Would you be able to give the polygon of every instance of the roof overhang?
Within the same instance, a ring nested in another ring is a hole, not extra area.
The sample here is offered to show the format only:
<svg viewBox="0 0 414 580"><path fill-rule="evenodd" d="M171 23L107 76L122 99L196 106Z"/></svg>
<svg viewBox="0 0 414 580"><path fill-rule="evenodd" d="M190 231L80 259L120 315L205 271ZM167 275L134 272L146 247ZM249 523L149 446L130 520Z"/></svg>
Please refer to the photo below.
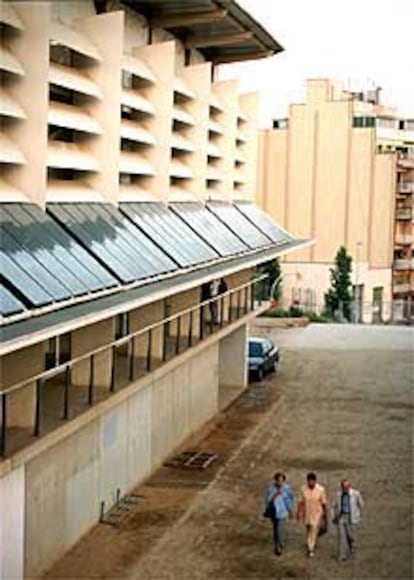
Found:
<svg viewBox="0 0 414 580"><path fill-rule="evenodd" d="M287 253L313 245L315 241L301 240L293 240L282 245L275 244L266 249L260 249L223 261L200 267L152 282L129 289L128 288L90 301L81 303L11 324L0 328L0 357L16 350L38 343L47 339L100 321L182 292L195 288L216 278L227 276L240 271L251 268Z"/></svg>
<svg viewBox="0 0 414 580"><path fill-rule="evenodd" d="M144 16L148 21L151 28L162 28L169 31L182 41L186 48L196 48L200 50L207 60L215 64L243 61L268 57L284 50L271 34L234 0L122 0L123 3Z"/></svg>

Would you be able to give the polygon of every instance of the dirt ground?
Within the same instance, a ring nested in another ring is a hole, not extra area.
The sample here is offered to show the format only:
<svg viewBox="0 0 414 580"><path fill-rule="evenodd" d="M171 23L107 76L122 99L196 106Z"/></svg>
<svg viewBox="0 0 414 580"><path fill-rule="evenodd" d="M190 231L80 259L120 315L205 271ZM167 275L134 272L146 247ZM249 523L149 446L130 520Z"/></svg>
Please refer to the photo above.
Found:
<svg viewBox="0 0 414 580"><path fill-rule="evenodd" d="M48 578L108 578L188 580L285 579L291 578L324 580L343 579L413 579L413 449L412 438L413 416L413 330L405 327L366 327L326 325L312 325L304 329L279 330L270 334L282 348L282 361L279 374L253 386L218 421L212 432L197 443L197 448L220 453L219 460L205 471L187 471L164 467L136 491L144 498L119 527L99 525L48 573ZM357 532L358 544L356 556L345 562L336 561L336 538L334 525L321 540L313 561L306 558L303 525L289 521L286 552L280 557L273 555L270 524L262 518L262 493L273 472L279 469L284 470L297 493L308 471L315 470L331 496L341 478L346 476L361 492L366 503L362 522Z"/></svg>

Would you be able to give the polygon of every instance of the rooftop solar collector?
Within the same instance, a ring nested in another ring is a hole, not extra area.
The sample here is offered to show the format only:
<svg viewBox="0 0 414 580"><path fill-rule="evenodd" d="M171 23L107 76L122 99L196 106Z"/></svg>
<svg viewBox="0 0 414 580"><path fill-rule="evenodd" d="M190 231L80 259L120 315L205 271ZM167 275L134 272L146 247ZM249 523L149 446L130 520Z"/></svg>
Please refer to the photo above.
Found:
<svg viewBox="0 0 414 580"><path fill-rule="evenodd" d="M0 285L0 315L4 316L8 316L19 313L25 310L24 306L9 290L2 285Z"/></svg>
<svg viewBox="0 0 414 580"><path fill-rule="evenodd" d="M261 231L239 211L237 209L234 205L223 202L211 202L207 204L208 209L214 213L233 233L243 240L243 242L251 248L255 249L267 246L271 244L272 240Z"/></svg>
<svg viewBox="0 0 414 580"><path fill-rule="evenodd" d="M109 204L91 203L80 203L76 204L50 204L48 208L52 215L61 223L80 241L85 245L92 254L114 273L122 283L128 283L177 269L176 264L118 210Z"/></svg>
<svg viewBox="0 0 414 580"><path fill-rule="evenodd" d="M268 216L253 203L237 203L235 205L238 210L254 224L275 243L288 242L293 240L294 238L288 234L285 230L272 221Z"/></svg>
<svg viewBox="0 0 414 580"><path fill-rule="evenodd" d="M178 216L184 221L208 244L221 256L229 256L241 253L249 250L249 247L243 242L225 225L211 212L207 208L201 204L192 202L179 202L171 204L171 206Z"/></svg>
<svg viewBox="0 0 414 580"><path fill-rule="evenodd" d="M123 203L120 207L122 212L126 215L170 256L182 267L186 267L219 258L219 254L208 245L179 217L170 209L160 202L142 202L140 203Z"/></svg>

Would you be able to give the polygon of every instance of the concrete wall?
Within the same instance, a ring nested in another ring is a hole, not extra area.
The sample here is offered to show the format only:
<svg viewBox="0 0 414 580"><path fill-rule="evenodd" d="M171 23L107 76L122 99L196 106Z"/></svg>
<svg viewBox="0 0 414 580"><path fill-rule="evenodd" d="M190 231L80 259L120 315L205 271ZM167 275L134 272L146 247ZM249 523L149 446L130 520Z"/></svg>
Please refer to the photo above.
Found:
<svg viewBox="0 0 414 580"><path fill-rule="evenodd" d="M6 580L18 580L23 578L24 570L24 554L23 550L24 542L24 519L25 507L24 484L24 467L18 467L4 478L0 478L0 578Z"/></svg>
<svg viewBox="0 0 414 580"><path fill-rule="evenodd" d="M39 441L37 452L36 444L14 461L15 468L3 464L3 476L0 470L0 498L7 497L12 508L9 512L1 506L0 531L2 535L2 546L12 546L5 556L2 551L0 570L21 570L23 547L22 531L24 526L24 574L30 576L42 573L93 525L98 521L100 502L104 501L107 509L114 503L118 487L123 495L147 476L189 435L214 416L218 409L219 361L219 348L216 340L187 352L158 370L75 419L62 428ZM19 571L15 577L22 577Z"/></svg>
<svg viewBox="0 0 414 580"><path fill-rule="evenodd" d="M240 387L246 387L248 379L247 372L246 354L247 344L247 325L244 325L222 339L219 346L219 381L221 385Z"/></svg>

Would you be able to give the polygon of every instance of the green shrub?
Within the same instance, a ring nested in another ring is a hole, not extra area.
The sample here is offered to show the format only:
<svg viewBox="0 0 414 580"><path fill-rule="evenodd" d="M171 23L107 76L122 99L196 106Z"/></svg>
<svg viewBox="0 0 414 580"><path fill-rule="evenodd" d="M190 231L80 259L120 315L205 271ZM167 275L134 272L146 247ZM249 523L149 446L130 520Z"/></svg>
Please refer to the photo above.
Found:
<svg viewBox="0 0 414 580"><path fill-rule="evenodd" d="M280 318L284 318L289 317L289 312L288 310L281 307L275 307L267 310L259 316L263 317Z"/></svg>
<svg viewBox="0 0 414 580"><path fill-rule="evenodd" d="M304 312L304 315L308 318L310 322L317 323L327 323L331 321L329 317L326 315L322 314L318 314L314 312Z"/></svg>

